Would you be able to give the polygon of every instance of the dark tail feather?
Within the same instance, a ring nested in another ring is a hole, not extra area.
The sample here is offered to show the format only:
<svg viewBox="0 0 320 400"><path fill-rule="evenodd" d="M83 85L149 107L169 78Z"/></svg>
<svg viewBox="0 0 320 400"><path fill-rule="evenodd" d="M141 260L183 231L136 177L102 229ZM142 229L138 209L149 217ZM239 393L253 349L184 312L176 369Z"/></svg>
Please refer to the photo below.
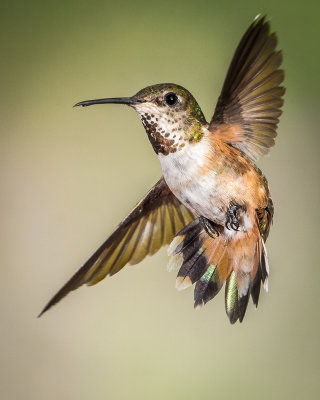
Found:
<svg viewBox="0 0 320 400"><path fill-rule="evenodd" d="M243 296L238 299L239 307L239 319L240 323L242 322L246 312L250 296L250 290L248 290L247 294Z"/></svg>
<svg viewBox="0 0 320 400"><path fill-rule="evenodd" d="M177 289L182 290L190 286L200 278L207 266L207 261L205 256L203 243L205 238L205 234L198 220L195 220L178 233L169 247L168 252L171 257L167 269L172 270L178 267L179 269L176 284Z"/></svg>
<svg viewBox="0 0 320 400"><path fill-rule="evenodd" d="M259 265L251 286L251 296L254 304L257 309L259 299L261 286L261 282L262 282L266 291L268 291L268 283L269 267L268 263L266 250L263 239L261 237L261 240L259 244Z"/></svg>
<svg viewBox="0 0 320 400"><path fill-rule="evenodd" d="M200 307L205 304L214 297L221 290L222 284L220 281L216 272L217 266L215 265L209 265L209 266L198 282L196 283L194 293L194 302L195 300L194 307L196 308Z"/></svg>
<svg viewBox="0 0 320 400"><path fill-rule="evenodd" d="M261 273L260 266L253 281L251 289L251 296L254 304L256 308L258 307L258 303L260 294L261 282Z"/></svg>
<svg viewBox="0 0 320 400"><path fill-rule="evenodd" d="M204 249L200 248L191 258L183 263L178 273L176 284L177 289L184 289L186 284L193 284L198 281L206 269L207 267L207 261Z"/></svg>

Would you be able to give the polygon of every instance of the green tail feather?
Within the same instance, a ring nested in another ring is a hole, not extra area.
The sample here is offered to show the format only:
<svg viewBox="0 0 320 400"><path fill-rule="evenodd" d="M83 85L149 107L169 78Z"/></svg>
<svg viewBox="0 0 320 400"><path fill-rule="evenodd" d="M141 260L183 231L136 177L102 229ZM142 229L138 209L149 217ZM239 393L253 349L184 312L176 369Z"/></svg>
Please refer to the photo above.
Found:
<svg viewBox="0 0 320 400"><path fill-rule="evenodd" d="M206 296L205 296L213 276L216 269L216 265L209 265L209 266L198 282L196 284L194 292L194 301L195 299L194 307L197 308L202 306L205 302L204 300Z"/></svg>
<svg viewBox="0 0 320 400"><path fill-rule="evenodd" d="M225 291L225 304L226 312L229 318L231 324L234 324L238 319L241 323L245 315L250 295L250 287L246 294L240 297L238 291L235 272L233 271L228 279L227 279Z"/></svg>
<svg viewBox="0 0 320 400"><path fill-rule="evenodd" d="M225 308L231 324L233 324L238 320L239 316L239 311L238 292L235 272L233 271L230 276L227 280L225 290Z"/></svg>

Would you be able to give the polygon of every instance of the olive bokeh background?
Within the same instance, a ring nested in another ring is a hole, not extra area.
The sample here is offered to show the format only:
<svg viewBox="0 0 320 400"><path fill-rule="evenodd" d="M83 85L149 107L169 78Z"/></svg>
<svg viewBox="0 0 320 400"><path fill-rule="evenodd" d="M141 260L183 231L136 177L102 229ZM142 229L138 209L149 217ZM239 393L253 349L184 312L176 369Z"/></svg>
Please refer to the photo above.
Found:
<svg viewBox="0 0 320 400"><path fill-rule="evenodd" d="M315 399L319 393L319 248L319 42L319 1L225 1L53 1L31 1L1 1L1 58L0 63L1 97L0 151L1 179L1 264L0 292L1 324L0 399L185 399ZM90 98L128 96L148 85L163 82L175 82L188 88L199 102L206 116L210 118L230 60L240 38L257 13L267 14L283 48L287 92L276 145L269 156L258 162L269 180L275 205L275 219L267 245L270 257L271 271L268 294L262 293L258 311L250 303L244 323L231 326L225 314L223 293L199 311L194 311L192 289L179 293L174 289L175 276L166 272L167 255L165 250L135 266L124 268L119 274L91 288L82 288L70 295L41 318L35 318L47 301L97 247L160 176L160 167L137 115L128 107L112 105L73 109L73 103Z"/></svg>

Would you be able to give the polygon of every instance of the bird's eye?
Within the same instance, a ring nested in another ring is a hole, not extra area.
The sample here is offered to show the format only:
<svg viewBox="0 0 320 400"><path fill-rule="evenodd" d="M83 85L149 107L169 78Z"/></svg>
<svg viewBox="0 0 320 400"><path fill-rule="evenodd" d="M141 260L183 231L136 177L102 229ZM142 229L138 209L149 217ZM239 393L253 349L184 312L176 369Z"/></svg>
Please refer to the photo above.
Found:
<svg viewBox="0 0 320 400"><path fill-rule="evenodd" d="M178 98L176 94L171 92L169 93L167 93L164 97L164 101L167 105L172 106L173 106L178 102Z"/></svg>

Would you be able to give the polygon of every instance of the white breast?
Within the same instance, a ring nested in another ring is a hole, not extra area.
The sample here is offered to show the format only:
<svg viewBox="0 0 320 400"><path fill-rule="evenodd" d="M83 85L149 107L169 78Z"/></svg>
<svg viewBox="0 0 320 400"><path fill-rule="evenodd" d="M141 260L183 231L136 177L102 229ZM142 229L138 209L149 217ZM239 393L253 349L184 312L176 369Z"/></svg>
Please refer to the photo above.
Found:
<svg viewBox="0 0 320 400"><path fill-rule="evenodd" d="M206 174L199 176L198 172L203 166L210 152L209 143L204 136L201 142L188 145L180 151L175 153L171 153L165 156L161 154L158 155L161 165L163 174L167 184L175 195L186 207L190 208L198 215L204 216L215 222L223 224L225 217L221 212L221 199L219 195L219 187L217 187L217 175L215 171L211 171Z"/></svg>

